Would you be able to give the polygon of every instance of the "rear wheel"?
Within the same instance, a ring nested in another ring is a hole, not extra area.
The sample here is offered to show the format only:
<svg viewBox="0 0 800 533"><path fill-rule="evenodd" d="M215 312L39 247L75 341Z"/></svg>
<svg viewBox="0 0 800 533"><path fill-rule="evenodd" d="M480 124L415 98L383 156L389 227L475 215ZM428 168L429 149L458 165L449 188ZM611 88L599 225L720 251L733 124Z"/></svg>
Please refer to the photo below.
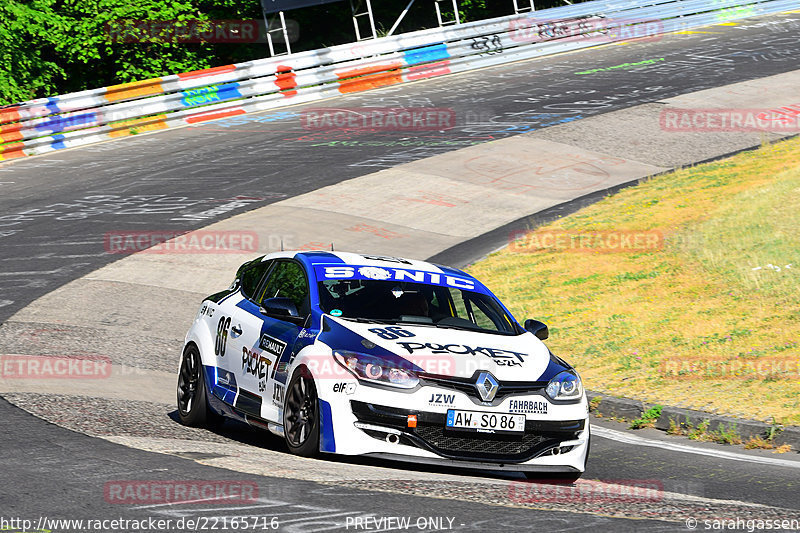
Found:
<svg viewBox="0 0 800 533"><path fill-rule="evenodd" d="M212 411L208 405L207 396L200 354L196 346L190 344L184 349L178 378L177 391L177 402L178 412L181 423L188 426L196 426L216 427L222 423L222 417Z"/></svg>
<svg viewBox="0 0 800 533"><path fill-rule="evenodd" d="M317 393L313 377L307 368L301 367L296 371L289 384L285 400L283 421L284 425L284 437L289 450L294 454L306 457L311 457L318 454L319 450L320 430L319 425L319 405Z"/></svg>

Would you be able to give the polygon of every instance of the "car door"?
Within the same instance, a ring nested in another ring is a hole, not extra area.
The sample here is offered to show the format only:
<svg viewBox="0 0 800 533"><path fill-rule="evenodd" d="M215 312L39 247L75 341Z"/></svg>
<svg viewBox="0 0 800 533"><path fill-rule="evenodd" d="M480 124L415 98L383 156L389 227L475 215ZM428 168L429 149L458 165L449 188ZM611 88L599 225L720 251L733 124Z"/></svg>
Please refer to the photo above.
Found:
<svg viewBox="0 0 800 533"><path fill-rule="evenodd" d="M251 390L241 393L241 373L244 350L258 339L263 321L259 314L253 315L243 303L255 299L269 271L275 265L273 260L259 261L244 266L237 274L238 294L228 299L224 306L220 309L216 332L215 351L217 362L217 382L219 391L224 393L223 400L233 405L243 405L243 411L257 415L260 410L260 402L256 402L247 392L256 392Z"/></svg>
<svg viewBox="0 0 800 533"><path fill-rule="evenodd" d="M280 423L285 378L285 367L293 353L302 324L310 311L308 283L307 275L300 263L290 259L277 260L262 283L255 298L243 299L238 305L241 311L236 313L234 321L241 331L231 345L231 350L237 350L240 362L237 378L239 385L236 407L245 412L273 422ZM269 307L269 300L274 298L289 299L297 310L296 316L282 316L269 313L263 306ZM279 362L283 362L284 371L279 373Z"/></svg>

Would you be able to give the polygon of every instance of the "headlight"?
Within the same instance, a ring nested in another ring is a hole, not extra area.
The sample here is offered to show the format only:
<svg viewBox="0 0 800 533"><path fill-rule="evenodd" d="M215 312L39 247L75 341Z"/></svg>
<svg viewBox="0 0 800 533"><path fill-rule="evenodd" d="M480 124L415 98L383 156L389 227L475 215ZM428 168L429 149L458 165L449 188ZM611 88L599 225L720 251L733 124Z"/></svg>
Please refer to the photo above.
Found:
<svg viewBox="0 0 800 533"><path fill-rule="evenodd" d="M408 389L416 387L419 382L417 375L412 370L392 366L382 359L375 356L354 352L335 350L333 354L336 360L360 380Z"/></svg>
<svg viewBox="0 0 800 533"><path fill-rule="evenodd" d="M565 371L560 373L550 380L546 388L546 392L549 397L554 400L567 400L580 398L583 392L580 379L573 371Z"/></svg>

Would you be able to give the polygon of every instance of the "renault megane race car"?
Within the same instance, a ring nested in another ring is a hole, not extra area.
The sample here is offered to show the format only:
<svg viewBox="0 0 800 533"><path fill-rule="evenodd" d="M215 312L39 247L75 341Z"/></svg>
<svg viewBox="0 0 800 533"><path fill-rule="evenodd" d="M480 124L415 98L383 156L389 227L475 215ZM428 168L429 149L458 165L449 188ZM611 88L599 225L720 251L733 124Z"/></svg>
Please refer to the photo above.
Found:
<svg viewBox="0 0 800 533"><path fill-rule="evenodd" d="M584 471L590 446L587 399L577 372L544 345L549 329L541 322L528 319L522 327L485 285L459 270L414 260L349 253L312 251L272 253L241 265L230 288L205 298L187 335L179 369L177 400L181 422L190 425L212 425L227 417L261 427L283 437L290 452L307 457L323 452L488 469L555 473L561 477L576 478Z"/></svg>

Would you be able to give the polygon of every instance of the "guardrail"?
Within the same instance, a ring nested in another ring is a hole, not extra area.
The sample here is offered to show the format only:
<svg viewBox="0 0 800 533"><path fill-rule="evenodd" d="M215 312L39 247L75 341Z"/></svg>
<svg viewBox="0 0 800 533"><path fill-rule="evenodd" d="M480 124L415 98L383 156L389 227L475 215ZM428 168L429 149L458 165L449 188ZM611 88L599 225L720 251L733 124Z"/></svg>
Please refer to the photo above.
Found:
<svg viewBox="0 0 800 533"><path fill-rule="evenodd" d="M613 42L643 38L758 15L797 9L797 0L621 0L588 2L512 16L416 32L289 55L241 63L34 100L0 108L0 160L38 154L124 136L185 125L396 84L481 68Z"/></svg>

